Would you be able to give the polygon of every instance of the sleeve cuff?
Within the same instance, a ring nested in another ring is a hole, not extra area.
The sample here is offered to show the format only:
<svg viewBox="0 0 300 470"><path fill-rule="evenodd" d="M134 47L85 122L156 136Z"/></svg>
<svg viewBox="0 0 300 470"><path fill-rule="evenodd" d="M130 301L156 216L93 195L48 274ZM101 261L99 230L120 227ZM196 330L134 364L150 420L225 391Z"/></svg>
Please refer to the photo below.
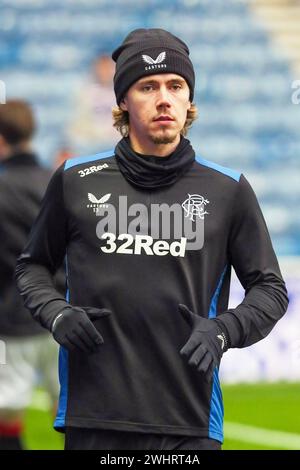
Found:
<svg viewBox="0 0 300 470"><path fill-rule="evenodd" d="M228 348L232 348L239 347L242 339L242 329L239 321L232 311L235 311L230 309L217 316L215 319L220 326L224 332L228 340Z"/></svg>

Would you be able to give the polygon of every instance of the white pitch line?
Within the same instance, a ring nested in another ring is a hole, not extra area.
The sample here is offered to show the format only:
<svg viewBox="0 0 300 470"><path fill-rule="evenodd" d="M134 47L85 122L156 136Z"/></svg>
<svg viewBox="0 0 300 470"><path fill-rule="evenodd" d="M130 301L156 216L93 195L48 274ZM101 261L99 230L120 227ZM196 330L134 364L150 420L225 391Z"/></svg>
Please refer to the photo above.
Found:
<svg viewBox="0 0 300 470"><path fill-rule="evenodd" d="M281 449L300 450L300 434L262 428L230 422L224 422L224 430L225 438L233 439L238 441L258 444L261 446L267 445L265 446Z"/></svg>

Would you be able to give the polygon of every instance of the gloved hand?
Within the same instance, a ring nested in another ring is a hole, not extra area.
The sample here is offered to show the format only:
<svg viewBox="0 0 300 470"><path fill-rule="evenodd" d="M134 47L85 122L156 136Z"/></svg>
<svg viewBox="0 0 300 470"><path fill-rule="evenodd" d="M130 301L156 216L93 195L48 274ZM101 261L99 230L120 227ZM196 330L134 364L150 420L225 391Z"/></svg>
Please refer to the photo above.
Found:
<svg viewBox="0 0 300 470"><path fill-rule="evenodd" d="M79 350L85 353L90 353L95 352L104 341L102 337L93 324L91 320L97 319L111 314L111 311L107 309L100 309L92 307L77 307L71 306L65 308L57 315L52 324L51 331L54 338L58 343L70 351Z"/></svg>
<svg viewBox="0 0 300 470"><path fill-rule="evenodd" d="M178 309L184 318L192 328L192 332L187 342L180 351L180 354L189 358L188 362L191 366L196 367L198 371L205 374L208 380L211 378L214 368L219 366L222 355L228 348L228 343L227 336L221 327L217 319L206 319L190 311L186 305L180 304Z"/></svg>

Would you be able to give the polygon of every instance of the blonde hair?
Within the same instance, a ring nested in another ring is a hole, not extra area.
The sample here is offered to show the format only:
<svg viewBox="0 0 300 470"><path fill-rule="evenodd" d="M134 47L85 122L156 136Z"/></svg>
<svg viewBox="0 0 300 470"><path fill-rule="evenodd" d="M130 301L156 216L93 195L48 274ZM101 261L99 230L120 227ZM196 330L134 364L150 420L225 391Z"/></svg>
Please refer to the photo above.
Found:
<svg viewBox="0 0 300 470"><path fill-rule="evenodd" d="M123 111L119 106L112 108L113 125L121 134L123 137L127 137L129 133L129 114L127 111ZM192 125L198 116L198 110L196 105L192 103L191 108L187 111L187 115L185 123L180 133L184 136L187 136L188 130Z"/></svg>

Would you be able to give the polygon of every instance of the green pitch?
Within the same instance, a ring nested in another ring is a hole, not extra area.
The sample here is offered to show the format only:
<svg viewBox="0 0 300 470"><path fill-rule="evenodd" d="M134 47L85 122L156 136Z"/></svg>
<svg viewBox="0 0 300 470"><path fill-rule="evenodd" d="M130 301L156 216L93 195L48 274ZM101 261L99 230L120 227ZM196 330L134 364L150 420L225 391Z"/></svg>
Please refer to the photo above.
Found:
<svg viewBox="0 0 300 470"><path fill-rule="evenodd" d="M300 403L300 383L285 383L263 384L226 386L222 386L225 412L224 420L225 422L224 432L225 438L223 449L269 449L290 448L287 446L281 447L277 444L267 445L266 443L262 446L258 443L250 442L243 442L235 440L231 440L226 431L226 422L237 423L264 430L265 438L266 442L274 440L272 434L267 430L287 433L291 433L298 437L299 444L296 448L300 449L300 421L299 417ZM247 432L241 436L247 439Z"/></svg>
<svg viewBox="0 0 300 470"><path fill-rule="evenodd" d="M225 413L225 441L222 449L275 449L300 448L300 383L278 383L274 384L236 385L222 387L223 393ZM63 449L63 435L52 430L52 417L42 409L37 409L36 404L39 400L35 400L32 407L26 412L26 424L25 443L28 449Z"/></svg>

